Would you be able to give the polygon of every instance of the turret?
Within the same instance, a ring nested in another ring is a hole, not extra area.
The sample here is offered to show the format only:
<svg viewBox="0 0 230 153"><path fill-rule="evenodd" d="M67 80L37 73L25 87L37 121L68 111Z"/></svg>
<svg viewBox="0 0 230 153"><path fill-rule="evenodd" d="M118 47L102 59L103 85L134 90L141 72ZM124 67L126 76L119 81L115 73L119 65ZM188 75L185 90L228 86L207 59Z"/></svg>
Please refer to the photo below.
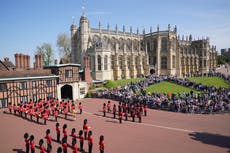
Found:
<svg viewBox="0 0 230 153"><path fill-rule="evenodd" d="M74 48L75 44L74 46L75 38L74 40L75 36L76 32L77 32L77 28L75 23L75 19L73 16L72 19L73 21L70 28L71 34L71 62L73 62L74 64L75 60L75 52L73 52L77 49Z"/></svg>
<svg viewBox="0 0 230 153"><path fill-rule="evenodd" d="M86 16L84 15L82 15L80 19L80 29L81 45L81 51L84 52L87 50L88 39L89 35L89 22Z"/></svg>

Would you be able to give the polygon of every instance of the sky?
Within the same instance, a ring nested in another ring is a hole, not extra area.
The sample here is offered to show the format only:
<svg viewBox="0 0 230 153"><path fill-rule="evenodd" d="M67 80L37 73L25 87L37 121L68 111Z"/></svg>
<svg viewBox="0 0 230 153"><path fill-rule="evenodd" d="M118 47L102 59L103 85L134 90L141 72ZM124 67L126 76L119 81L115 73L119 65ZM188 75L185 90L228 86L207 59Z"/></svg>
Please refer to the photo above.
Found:
<svg viewBox="0 0 230 153"><path fill-rule="evenodd" d="M100 20L102 28L106 28L108 22L111 29L115 29L115 25L118 25L119 30L122 30L123 24L128 32L131 25L134 32L138 26L141 32L144 27L148 33L151 25L153 27L153 31L156 31L158 23L161 30L166 30L169 23L173 29L174 25L177 25L178 34L185 36L191 34L196 39L209 36L211 45L216 45L218 52L222 48L230 48L230 0L35 0L0 0L0 61L5 57L9 57L12 62L14 62L14 53L21 53L31 55L31 60L36 51L36 47L41 45L44 43L50 43L54 50L56 59L60 58L58 50L56 46L57 34L64 33L70 34L70 26L72 23L72 17L75 16L75 22L78 27L80 17L82 14L82 7L84 7L85 13L90 23L90 27L97 28Z"/></svg>

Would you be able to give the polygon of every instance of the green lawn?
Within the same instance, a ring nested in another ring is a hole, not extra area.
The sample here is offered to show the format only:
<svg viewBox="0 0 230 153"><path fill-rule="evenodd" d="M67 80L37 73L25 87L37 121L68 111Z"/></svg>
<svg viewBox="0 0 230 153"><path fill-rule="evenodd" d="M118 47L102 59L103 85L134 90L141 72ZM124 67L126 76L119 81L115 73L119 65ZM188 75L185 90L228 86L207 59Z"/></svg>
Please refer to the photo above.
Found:
<svg viewBox="0 0 230 153"><path fill-rule="evenodd" d="M115 81L108 80L104 87L109 88L111 88L119 86L124 86L129 83L132 82L136 82L140 80L144 80L144 78L136 78L132 79L128 79L114 80Z"/></svg>
<svg viewBox="0 0 230 153"><path fill-rule="evenodd" d="M230 86L230 84L229 84L222 79L223 78L215 77L192 77L187 79L189 79L189 80L200 83L206 85L211 86L213 85L218 88L220 87L224 87L225 88Z"/></svg>
<svg viewBox="0 0 230 153"><path fill-rule="evenodd" d="M191 89L183 86L172 83L165 81L162 82L151 86L145 88L147 92L154 93L152 92L161 93L168 93L168 92L177 94L178 93L184 93L184 92L188 93L192 90ZM198 93L198 91L194 90L193 89L194 93Z"/></svg>

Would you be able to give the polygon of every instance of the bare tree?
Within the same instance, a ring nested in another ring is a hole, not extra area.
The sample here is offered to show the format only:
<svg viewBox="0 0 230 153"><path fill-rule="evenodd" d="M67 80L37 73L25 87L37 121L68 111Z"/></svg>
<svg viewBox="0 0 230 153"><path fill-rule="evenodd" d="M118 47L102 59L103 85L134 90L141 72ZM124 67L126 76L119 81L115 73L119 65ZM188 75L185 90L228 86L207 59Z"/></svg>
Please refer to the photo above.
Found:
<svg viewBox="0 0 230 153"><path fill-rule="evenodd" d="M71 51L70 47L71 49L71 41L70 36L69 36L65 33L60 33L62 34L58 34L57 39L57 45L59 52L60 57L66 61L66 62L70 62Z"/></svg>
<svg viewBox="0 0 230 153"><path fill-rule="evenodd" d="M44 43L40 46L37 46L36 54L41 54L42 56L44 66L48 66L52 64L54 59L54 55L53 50L50 44L48 43Z"/></svg>

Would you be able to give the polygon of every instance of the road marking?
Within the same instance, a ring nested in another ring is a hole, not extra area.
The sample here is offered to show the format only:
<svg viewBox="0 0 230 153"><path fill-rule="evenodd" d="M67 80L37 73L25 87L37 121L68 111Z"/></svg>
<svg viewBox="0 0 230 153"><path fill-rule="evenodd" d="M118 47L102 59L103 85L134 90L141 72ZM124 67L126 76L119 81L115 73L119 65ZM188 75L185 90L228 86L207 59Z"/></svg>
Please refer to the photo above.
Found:
<svg viewBox="0 0 230 153"><path fill-rule="evenodd" d="M172 127L157 125L148 123L144 123L130 122L126 122L126 123L138 125L142 125L146 126L159 128L164 129L172 130L177 131L190 133L194 133L195 131L185 129ZM98 117L105 118L102 116L98 116L90 112L88 112L84 111L84 113L92 116L96 116Z"/></svg>

